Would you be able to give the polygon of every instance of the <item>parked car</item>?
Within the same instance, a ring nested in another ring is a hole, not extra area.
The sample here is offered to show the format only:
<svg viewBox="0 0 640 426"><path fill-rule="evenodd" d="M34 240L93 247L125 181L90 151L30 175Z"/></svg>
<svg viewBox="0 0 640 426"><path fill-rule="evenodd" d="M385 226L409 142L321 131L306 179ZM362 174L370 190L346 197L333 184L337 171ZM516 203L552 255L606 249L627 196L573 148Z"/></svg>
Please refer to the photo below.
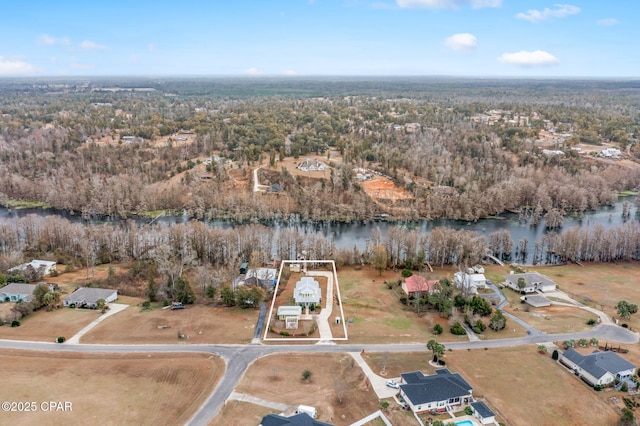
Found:
<svg viewBox="0 0 640 426"><path fill-rule="evenodd" d="M386 386L396 389L399 389L399 384L396 382L392 380L388 380L386 383Z"/></svg>
<svg viewBox="0 0 640 426"><path fill-rule="evenodd" d="M185 306L181 303L175 303L175 301L171 307L171 310L174 310L185 309Z"/></svg>

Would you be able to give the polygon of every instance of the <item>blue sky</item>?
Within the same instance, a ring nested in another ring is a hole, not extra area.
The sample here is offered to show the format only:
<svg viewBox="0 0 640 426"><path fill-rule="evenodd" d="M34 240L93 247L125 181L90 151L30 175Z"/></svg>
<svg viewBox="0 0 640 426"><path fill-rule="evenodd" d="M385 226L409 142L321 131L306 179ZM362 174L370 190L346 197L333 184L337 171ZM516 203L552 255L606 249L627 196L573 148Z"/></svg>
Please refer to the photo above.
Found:
<svg viewBox="0 0 640 426"><path fill-rule="evenodd" d="M25 1L4 3L0 15L0 76L213 75L409 75L573 77L639 77L640 2L636 0L577 0L568 2L528 0L302 0L119 1Z"/></svg>

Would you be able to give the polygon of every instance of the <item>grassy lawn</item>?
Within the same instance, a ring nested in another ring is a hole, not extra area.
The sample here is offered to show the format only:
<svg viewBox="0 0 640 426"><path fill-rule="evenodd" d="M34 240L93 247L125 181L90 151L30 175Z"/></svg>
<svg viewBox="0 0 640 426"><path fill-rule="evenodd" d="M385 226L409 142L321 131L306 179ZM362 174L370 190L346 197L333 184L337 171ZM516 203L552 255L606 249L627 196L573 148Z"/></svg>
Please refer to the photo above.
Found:
<svg viewBox="0 0 640 426"><path fill-rule="evenodd" d="M271 414L279 414L279 412L265 407L245 402L231 400L226 403L218 414L212 420L209 424L209 426L227 426L258 425L264 416Z"/></svg>
<svg viewBox="0 0 640 426"><path fill-rule="evenodd" d="M79 309L61 308L48 312L43 308L21 319L19 327L11 327L7 325L0 327L0 339L21 340L27 340L53 342L57 337L62 336L69 338L73 336L83 328L101 315L100 311L85 309ZM10 302L2 305L2 309L10 307Z"/></svg>

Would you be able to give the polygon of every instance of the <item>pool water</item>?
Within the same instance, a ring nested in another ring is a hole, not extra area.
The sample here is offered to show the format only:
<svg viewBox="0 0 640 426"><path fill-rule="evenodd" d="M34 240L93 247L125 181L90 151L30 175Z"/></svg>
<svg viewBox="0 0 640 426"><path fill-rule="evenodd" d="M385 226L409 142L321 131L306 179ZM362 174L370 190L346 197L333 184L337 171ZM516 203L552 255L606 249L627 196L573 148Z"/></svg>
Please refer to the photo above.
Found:
<svg viewBox="0 0 640 426"><path fill-rule="evenodd" d="M457 426L475 426L474 423L469 420L463 420L465 421L457 422L454 424Z"/></svg>

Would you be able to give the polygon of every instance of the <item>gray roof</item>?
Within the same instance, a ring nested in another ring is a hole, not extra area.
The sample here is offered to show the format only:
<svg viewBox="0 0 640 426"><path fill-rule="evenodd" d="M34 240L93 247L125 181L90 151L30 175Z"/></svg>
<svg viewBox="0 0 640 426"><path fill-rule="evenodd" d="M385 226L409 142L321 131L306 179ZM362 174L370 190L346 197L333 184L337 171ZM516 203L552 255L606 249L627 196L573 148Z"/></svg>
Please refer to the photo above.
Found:
<svg viewBox="0 0 640 426"><path fill-rule="evenodd" d="M516 274L510 274L505 276L507 280L517 284L519 278L524 278L528 288L534 285L534 283L540 283L544 286L556 286L556 283L548 277L535 271L531 272Z"/></svg>
<svg viewBox="0 0 640 426"><path fill-rule="evenodd" d="M313 419L312 417L305 413L301 413L290 417L286 417L279 415L271 414L264 417L263 418L260 423L260 426L333 426L333 425Z"/></svg>
<svg viewBox="0 0 640 426"><path fill-rule="evenodd" d="M637 367L615 353L610 351L601 352L597 350L590 354L586 355L582 355L573 348L570 348L563 353L563 357L568 359L594 377L598 379L602 377L608 372L614 375L620 372L636 368Z"/></svg>
<svg viewBox="0 0 640 426"><path fill-rule="evenodd" d="M543 296L539 295L526 295L528 296L524 296L524 300L529 304L535 307L538 306L548 306L551 304L550 300Z"/></svg>
<svg viewBox="0 0 640 426"><path fill-rule="evenodd" d="M81 287L65 298L64 300L70 303L77 302L92 303L96 303L98 299L106 299L118 290L85 287Z"/></svg>
<svg viewBox="0 0 640 426"><path fill-rule="evenodd" d="M478 401L470 404L473 409L483 418L487 418L495 416L495 414L484 402Z"/></svg>
<svg viewBox="0 0 640 426"><path fill-rule="evenodd" d="M33 284L15 283L11 283L1 288L0 289L0 293L15 295L20 295L25 294L32 295L37 285Z"/></svg>
<svg viewBox="0 0 640 426"><path fill-rule="evenodd" d="M452 373L445 369L441 370L437 370L437 374L426 376L420 372L407 373L402 375L403 380L408 383L399 386L413 405L419 405L427 403L448 400L452 398L469 396L473 388L457 373Z"/></svg>

